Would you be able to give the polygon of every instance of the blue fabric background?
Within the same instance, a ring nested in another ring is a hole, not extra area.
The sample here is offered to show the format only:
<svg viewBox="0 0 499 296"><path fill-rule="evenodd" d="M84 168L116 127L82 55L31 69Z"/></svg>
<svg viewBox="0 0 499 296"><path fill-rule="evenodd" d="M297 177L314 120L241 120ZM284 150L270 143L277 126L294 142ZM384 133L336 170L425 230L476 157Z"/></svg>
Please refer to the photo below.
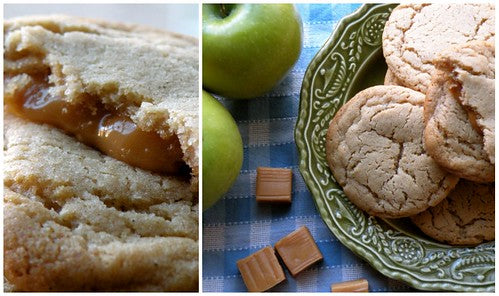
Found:
<svg viewBox="0 0 499 296"><path fill-rule="evenodd" d="M297 4L303 23L304 42L300 58L285 80L269 93L257 99L242 101L221 100L234 117L238 125L244 144L244 158L242 170L236 182L229 192L217 203L203 214L203 291L208 292L227 291L240 292L246 289L235 262L268 245L273 245L281 238L303 225L308 227L322 252L324 260L294 277L284 268L287 280L273 288L271 291L286 291L329 292L331 283L367 277L370 285L370 291L406 291L410 288L402 283L388 278L379 273L341 244L330 231L322 220L298 169L299 158L294 139L294 129L298 113L300 89L303 77L309 63L330 35L340 19L358 8L360 4ZM280 167L291 168L293 172L293 201L290 206L261 204L255 202L255 188L256 170L257 166Z"/></svg>

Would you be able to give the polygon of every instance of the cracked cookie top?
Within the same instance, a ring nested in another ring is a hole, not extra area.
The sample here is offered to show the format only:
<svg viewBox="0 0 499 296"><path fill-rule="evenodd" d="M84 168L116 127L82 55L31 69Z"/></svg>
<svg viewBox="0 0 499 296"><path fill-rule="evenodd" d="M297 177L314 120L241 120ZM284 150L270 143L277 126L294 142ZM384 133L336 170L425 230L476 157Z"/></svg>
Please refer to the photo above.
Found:
<svg viewBox="0 0 499 296"><path fill-rule="evenodd" d="M372 215L387 218L397 218L411 216L439 203L458 182L458 178L443 171L431 157L425 152L423 144L423 110L424 94L399 86L374 86L358 93L340 109L331 122L327 134L326 148L328 162L334 177L342 187L347 197L360 208Z"/></svg>
<svg viewBox="0 0 499 296"><path fill-rule="evenodd" d="M453 45L465 43L472 40L481 40L494 42L495 30L495 9L493 4L404 4L395 8L385 26L383 34L383 52L389 68L404 85L418 91L425 92L428 86L431 74L434 68L432 61L438 53Z"/></svg>
<svg viewBox="0 0 499 296"><path fill-rule="evenodd" d="M461 179L449 196L436 206L429 209L415 216L411 217L412 221L425 233L431 237L439 241L455 245L471 245L478 244L484 241L493 240L495 236L495 211L494 184L480 184Z"/></svg>

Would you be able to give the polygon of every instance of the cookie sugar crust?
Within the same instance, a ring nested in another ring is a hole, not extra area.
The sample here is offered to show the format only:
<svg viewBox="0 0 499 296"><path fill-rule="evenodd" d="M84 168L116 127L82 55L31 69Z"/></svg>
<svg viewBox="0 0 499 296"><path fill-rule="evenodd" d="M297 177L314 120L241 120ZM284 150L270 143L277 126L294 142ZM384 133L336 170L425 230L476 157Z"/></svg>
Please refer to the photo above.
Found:
<svg viewBox="0 0 499 296"><path fill-rule="evenodd" d="M495 9L493 4L403 4L394 9L383 30L383 52L388 66L402 82L406 86L425 93L429 83L431 74L434 68L432 61L438 53L453 45L467 42L473 40L482 40L494 42L495 36Z"/></svg>
<svg viewBox="0 0 499 296"><path fill-rule="evenodd" d="M415 216L411 217L412 221L424 232L431 237L439 241L456 245L474 245L486 241L493 240L495 236L495 209L494 184L480 184L461 179L454 189L447 198L437 205Z"/></svg>
<svg viewBox="0 0 499 296"><path fill-rule="evenodd" d="M197 191L199 153L198 86L198 47L196 39L142 26L128 25L68 16L54 15L15 18L4 22L4 72L10 76L25 73L32 74L49 73L50 93L61 96L69 102L79 103L90 95L98 97L107 108L123 109L140 128L146 131L153 130L166 135L177 134L184 154L184 160L192 169L192 190Z"/></svg>
<svg viewBox="0 0 499 296"><path fill-rule="evenodd" d="M328 162L334 177L341 186L349 199L360 208L375 216L390 218L397 218L411 216L439 203L458 182L458 178L443 171L423 149L423 109L424 95L407 88L396 86L374 86L359 93L340 109L331 122L327 135L326 148Z"/></svg>
<svg viewBox="0 0 499 296"><path fill-rule="evenodd" d="M385 72L384 85L394 85L403 86L401 82L400 81L390 69L387 69L387 70L386 74Z"/></svg>
<svg viewBox="0 0 499 296"><path fill-rule="evenodd" d="M148 291L197 290L198 264L198 204L189 188L188 182L135 169L119 161L101 154L59 131L46 125L33 124L6 113L4 124L5 145L4 150L4 182L6 190L4 197L4 270L6 277L17 290L26 291L131 290Z"/></svg>
<svg viewBox="0 0 499 296"><path fill-rule="evenodd" d="M194 291L198 289L198 244L199 214L197 193L198 153L198 47L195 39L145 27L63 16L32 16L4 21L4 73L8 78L4 88L4 98L11 96L32 80L31 75L48 75L51 93L78 104L90 104L89 95L100 99L106 108L119 110L129 117L143 130L155 131L164 136L177 135L184 153L184 160L192 169L191 183L185 177L159 175L135 168L95 151L55 128L28 122L5 112L4 125L4 272L8 288L18 291Z"/></svg>

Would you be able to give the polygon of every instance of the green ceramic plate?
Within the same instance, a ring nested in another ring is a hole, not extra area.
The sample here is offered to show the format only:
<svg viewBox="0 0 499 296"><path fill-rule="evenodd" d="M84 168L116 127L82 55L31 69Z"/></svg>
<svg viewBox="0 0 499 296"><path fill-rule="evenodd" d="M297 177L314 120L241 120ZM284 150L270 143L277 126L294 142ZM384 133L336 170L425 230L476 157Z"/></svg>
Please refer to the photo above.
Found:
<svg viewBox="0 0 499 296"><path fill-rule="evenodd" d="M485 291L494 291L495 275L495 242L490 242L474 247L455 247L439 243L425 236L406 219L388 220L369 216L350 203L330 173L325 156L325 137L330 121L338 109L358 91L376 84L382 84L386 68L381 49L381 38L384 25L395 5L377 5L369 4L363 6L353 14L344 18L322 48L311 62L305 74L302 87L299 116L295 130L295 137L300 155L300 170L311 192L322 217L329 228L344 245L363 258L379 271L389 277L403 281L416 288L424 290Z"/></svg>

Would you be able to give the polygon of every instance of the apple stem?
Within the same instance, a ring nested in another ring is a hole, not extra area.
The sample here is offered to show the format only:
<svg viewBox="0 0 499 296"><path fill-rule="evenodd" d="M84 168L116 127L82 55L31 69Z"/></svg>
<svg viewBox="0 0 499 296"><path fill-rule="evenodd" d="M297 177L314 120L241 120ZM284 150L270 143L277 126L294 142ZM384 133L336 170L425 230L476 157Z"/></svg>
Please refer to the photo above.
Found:
<svg viewBox="0 0 499 296"><path fill-rule="evenodd" d="M221 13L224 18L228 16L230 12L229 8L224 4L220 4L220 9Z"/></svg>

